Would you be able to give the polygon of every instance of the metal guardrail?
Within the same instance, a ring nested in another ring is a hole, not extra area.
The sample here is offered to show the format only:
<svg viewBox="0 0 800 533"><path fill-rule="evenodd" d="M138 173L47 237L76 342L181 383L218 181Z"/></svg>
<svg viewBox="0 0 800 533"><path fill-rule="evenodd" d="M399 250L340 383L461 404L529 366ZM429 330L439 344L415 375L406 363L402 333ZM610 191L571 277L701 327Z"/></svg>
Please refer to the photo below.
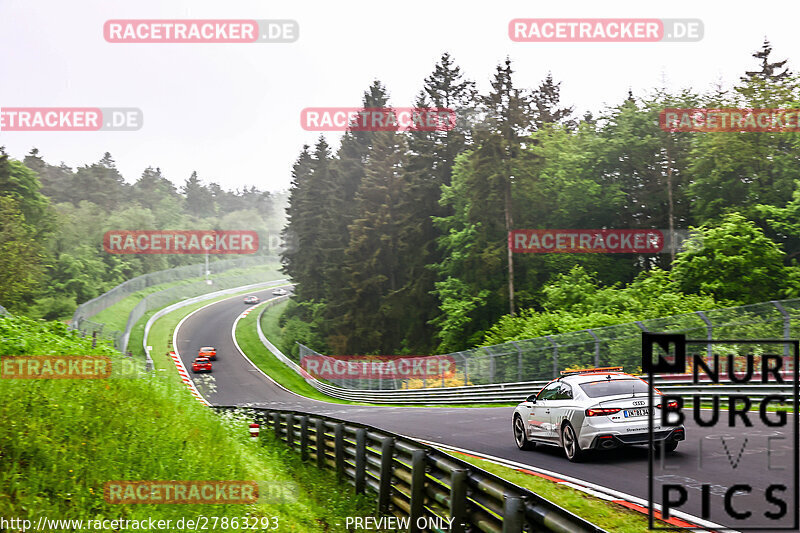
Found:
<svg viewBox="0 0 800 533"><path fill-rule="evenodd" d="M263 345L277 358L303 378L306 382L317 390L334 398L356 402L415 405L460 404L506 404L519 402L528 396L537 393L550 380L543 380L482 385L413 389L375 390L352 389L340 387L323 382L313 377L283 353L266 338L261 327L261 319L264 311L284 298L267 302L261 311L256 322L257 333ZM694 385L690 379L681 379L682 375L654 379L654 384L661 392L686 396L697 394L747 394L753 397L762 397L774 394L792 395L793 391L789 377L786 385L738 385L728 382L718 384Z"/></svg>
<svg viewBox="0 0 800 533"><path fill-rule="evenodd" d="M600 533L604 530L527 489L521 487L459 459L415 440L369 426L317 414L268 408L245 408L217 405L216 410L247 413L263 426L259 437L263 444L267 433L263 428L270 428L275 436L300 453L302 460L313 460L318 468L333 468L340 478L354 485L356 493L373 492L377 497L377 514L392 515L408 522L409 533L446 531L456 533L475 531L498 533L521 533L525 531L547 531L563 533Z"/></svg>

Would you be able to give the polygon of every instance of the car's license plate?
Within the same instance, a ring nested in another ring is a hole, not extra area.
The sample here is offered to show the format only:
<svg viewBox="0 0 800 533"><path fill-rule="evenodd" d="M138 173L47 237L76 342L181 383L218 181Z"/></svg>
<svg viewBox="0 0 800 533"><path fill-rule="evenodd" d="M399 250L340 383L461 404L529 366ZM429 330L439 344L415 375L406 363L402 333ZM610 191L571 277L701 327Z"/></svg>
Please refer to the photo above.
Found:
<svg viewBox="0 0 800 533"><path fill-rule="evenodd" d="M639 409L623 410L624 417L629 418L627 417L632 417L649 416L649 409L643 408L645 409Z"/></svg>

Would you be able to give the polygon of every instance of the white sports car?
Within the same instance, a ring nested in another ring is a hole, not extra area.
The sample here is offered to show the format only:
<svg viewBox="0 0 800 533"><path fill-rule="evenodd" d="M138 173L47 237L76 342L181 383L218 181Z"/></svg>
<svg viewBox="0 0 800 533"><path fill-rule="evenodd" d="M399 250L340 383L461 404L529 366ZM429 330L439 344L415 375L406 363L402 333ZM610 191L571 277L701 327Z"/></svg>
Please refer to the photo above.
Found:
<svg viewBox="0 0 800 533"><path fill-rule="evenodd" d="M587 449L610 449L625 445L649 444L648 427L648 383L637 377L623 373L621 367L611 367L562 372L562 377L550 382L535 395L530 396L516 407L513 416L513 432L517 446L524 450L532 449L537 443L563 447L569 461L579 461ZM660 427L661 414L657 411L654 415L654 442L669 452L676 450L678 442L685 439L685 427L681 426ZM655 390L654 399L661 397L661 393ZM656 409L660 410L661 404L657 403Z"/></svg>

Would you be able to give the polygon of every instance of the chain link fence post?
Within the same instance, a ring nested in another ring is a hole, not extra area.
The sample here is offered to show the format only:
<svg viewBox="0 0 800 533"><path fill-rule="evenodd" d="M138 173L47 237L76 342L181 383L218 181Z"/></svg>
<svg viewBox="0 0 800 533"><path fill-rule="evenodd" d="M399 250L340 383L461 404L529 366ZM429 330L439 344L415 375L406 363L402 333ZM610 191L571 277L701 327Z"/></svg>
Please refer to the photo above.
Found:
<svg viewBox="0 0 800 533"><path fill-rule="evenodd" d="M510 341L511 344L516 348L517 352L517 381L522 381L523 367L523 360L522 353L521 349L516 341Z"/></svg>
<svg viewBox="0 0 800 533"><path fill-rule="evenodd" d="M709 341L713 340L713 325L711 321L703 311L697 311L695 314L699 316L707 326L707 340ZM706 363L708 364L713 358L713 353L712 344L710 341L707 345L707 358Z"/></svg>
<svg viewBox="0 0 800 533"><path fill-rule="evenodd" d="M791 316L782 304L778 301L770 301L770 303L774 305L781 314L783 319L783 339L788 341L790 338ZM784 345L784 359L789 358L790 356L790 346L787 342Z"/></svg>
<svg viewBox="0 0 800 533"><path fill-rule="evenodd" d="M594 332L592 329L585 330L593 337L594 341L594 364L595 368L600 368L600 340L598 336Z"/></svg>
<svg viewBox="0 0 800 533"><path fill-rule="evenodd" d="M553 346L553 379L557 378L559 374L558 367L558 344L554 341L550 335L546 335L545 338L550 341Z"/></svg>

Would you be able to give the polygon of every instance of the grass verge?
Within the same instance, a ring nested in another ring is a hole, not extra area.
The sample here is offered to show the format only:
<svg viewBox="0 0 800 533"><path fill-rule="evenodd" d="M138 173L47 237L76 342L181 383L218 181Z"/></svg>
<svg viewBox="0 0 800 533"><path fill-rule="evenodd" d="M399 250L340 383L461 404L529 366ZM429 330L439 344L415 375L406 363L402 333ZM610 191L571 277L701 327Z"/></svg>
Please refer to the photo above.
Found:
<svg viewBox="0 0 800 533"><path fill-rule="evenodd" d="M256 366L282 386L300 395L313 399L331 403L350 404L358 404L355 402L337 399L326 395L318 391L310 385L300 376L285 364L274 356L261 342L258 336L256 328L259 312L254 312L238 322L236 333L236 339L242 349ZM277 324L278 319L288 302L281 302L265 310L262 327L267 338L277 339L280 330ZM371 405L361 403L357 405Z"/></svg>
<svg viewBox="0 0 800 533"><path fill-rule="evenodd" d="M137 378L95 379L3 379L0 395L0 493L0 516L31 520L35 525L40 518L71 520L171 520L173 525L181 518L215 517L228 519L227 527L209 527L208 531L250 530L244 527L231 527L231 520L272 519L280 531L344 531L342 516L374 516L374 504L336 481L331 472L319 471L311 464L302 463L289 449L277 444L260 446L249 438L245 420L219 416L195 400L175 377L175 372L153 373ZM110 504L104 497L105 482L123 480L257 480L262 494L273 493L279 487L287 497L272 502L269 498L250 504ZM89 340L80 338L59 322L44 323L21 317L0 318L0 355L110 355L114 361L122 358L105 344L93 349ZM86 529L73 523L70 527L48 527L43 529ZM129 529L151 530L148 526L133 528Z"/></svg>
<svg viewBox="0 0 800 533"><path fill-rule="evenodd" d="M581 491L557 483L504 466L469 455L452 451L445 451L478 467L501 477L522 487L526 488L581 517L585 517L598 526L608 531L618 533L640 533L648 531L648 519L647 515L626 508L618 504L592 496Z"/></svg>

